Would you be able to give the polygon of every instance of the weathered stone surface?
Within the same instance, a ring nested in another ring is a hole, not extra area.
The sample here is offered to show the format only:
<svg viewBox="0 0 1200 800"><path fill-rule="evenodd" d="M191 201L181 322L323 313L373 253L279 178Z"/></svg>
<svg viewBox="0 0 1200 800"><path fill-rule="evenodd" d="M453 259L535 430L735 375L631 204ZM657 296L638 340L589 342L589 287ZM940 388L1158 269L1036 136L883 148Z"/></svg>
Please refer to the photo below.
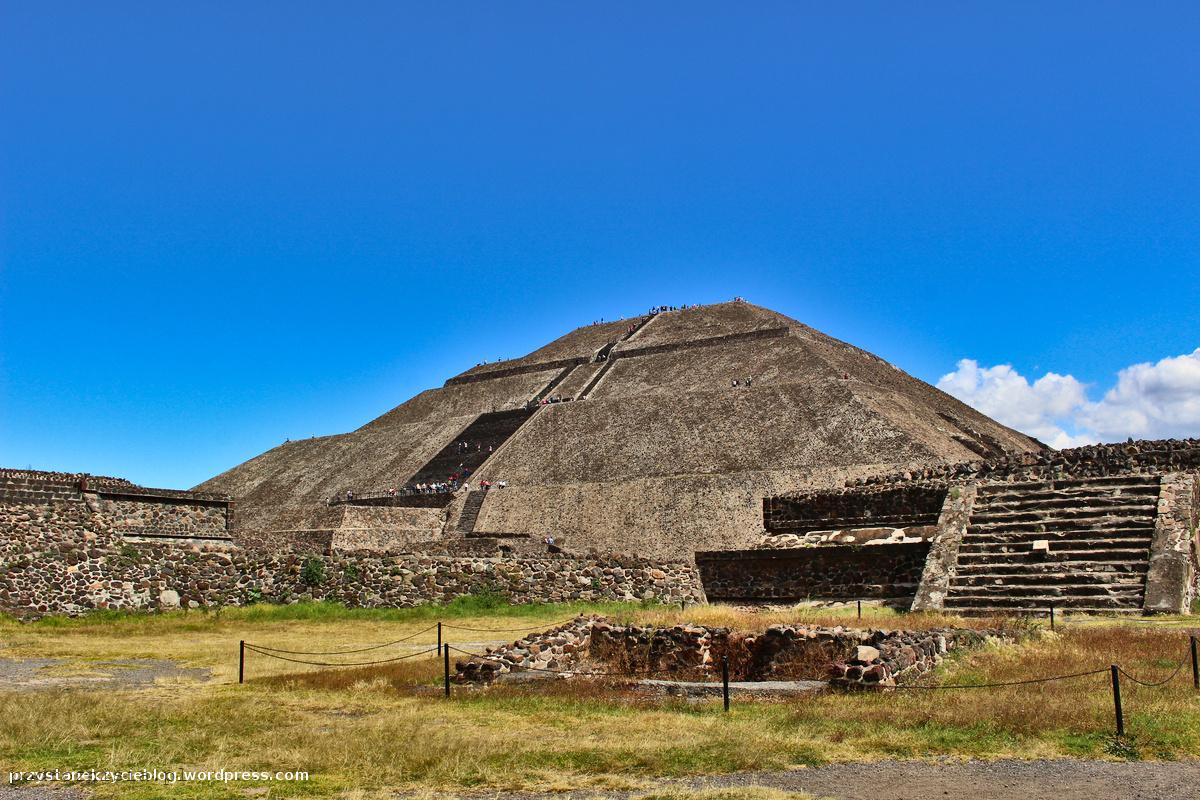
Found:
<svg viewBox="0 0 1200 800"><path fill-rule="evenodd" d="M664 628L616 625L601 617L580 618L559 627L530 635L508 645L456 662L456 681L488 684L503 674L528 670L547 670L561 677L600 675L636 679L652 676L677 680L711 680L720 674L727 659L731 681L810 680L828 678L838 687L884 688L923 674L941 661L948 648L979 645L986 635L970 630L949 629L915 632L776 625L757 635L716 627L681 625Z"/></svg>
<svg viewBox="0 0 1200 800"><path fill-rule="evenodd" d="M1200 532L1200 472L1170 473L1162 478L1154 535L1151 544L1150 564L1146 582L1144 609L1147 613L1185 614L1189 612L1196 595L1196 583L1199 572L1196 563Z"/></svg>
<svg viewBox="0 0 1200 800"><path fill-rule="evenodd" d="M328 497L346 489L379 490L401 483L417 473L481 415L520 409L547 391L575 394L538 410L477 469L470 480L506 481L505 490L490 493L470 525L473 531L525 534L536 542L551 535L575 552L618 552L671 561L689 560L695 550L755 546L760 536L762 498L816 486L835 487L852 478L901 465L910 467L972 458L983 445L990 452L1037 450L1040 445L876 358L767 309L735 301L581 328L520 359L480 366L414 398L349 434L286 443L202 484L237 497L244 531L257 532L264 543L295 530L323 530ZM466 495L451 503L443 530L449 534L466 508Z"/></svg>
<svg viewBox="0 0 1200 800"><path fill-rule="evenodd" d="M859 646L855 649L855 653L853 660L861 664L868 665L873 663L880 658L880 652L877 648L870 646Z"/></svg>
<svg viewBox="0 0 1200 800"><path fill-rule="evenodd" d="M0 609L23 614L80 613L92 608L193 608L243 604L258 601L288 602L303 598L335 600L352 606L409 606L430 602L446 602L460 595L484 592L500 594L515 602L563 602L577 600L617 600L633 594L674 603L703 600L696 573L692 566L616 557L576 557L560 553L514 558L360 552L321 557L303 553L269 553L228 549L223 545L130 541L123 532L109 525L107 514L93 512L81 502L0 504ZM321 564L319 579L304 567L309 560Z"/></svg>
<svg viewBox="0 0 1200 800"><path fill-rule="evenodd" d="M733 551L699 552L695 556L707 596L713 600L738 601L774 601L883 599L903 601L906 606L915 593L926 561L929 544L924 541L904 544L850 545L829 545L788 549L760 549Z"/></svg>
<svg viewBox="0 0 1200 800"><path fill-rule="evenodd" d="M942 608L955 574L960 546L968 525L978 486L975 482L969 481L949 489L938 519L937 532L932 542L917 592L911 607L913 611L937 610Z"/></svg>

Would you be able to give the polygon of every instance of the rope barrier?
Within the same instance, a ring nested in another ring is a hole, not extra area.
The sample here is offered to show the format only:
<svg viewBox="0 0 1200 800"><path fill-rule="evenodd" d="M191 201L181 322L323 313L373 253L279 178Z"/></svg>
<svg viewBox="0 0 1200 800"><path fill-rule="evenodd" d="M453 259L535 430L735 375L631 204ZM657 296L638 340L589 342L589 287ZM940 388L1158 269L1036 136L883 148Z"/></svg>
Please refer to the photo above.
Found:
<svg viewBox="0 0 1200 800"><path fill-rule="evenodd" d="M1174 672L1167 678L1161 681L1153 682L1144 681L1130 673L1123 668L1119 668L1120 673L1136 684L1147 687L1158 687L1170 682L1176 678L1182 671L1188 660L1186 659L1179 663Z"/></svg>
<svg viewBox="0 0 1200 800"><path fill-rule="evenodd" d="M259 652L266 651L295 655L336 655L351 654L380 649L404 642L435 629L437 624L423 630L390 642L361 648L336 651L300 651L288 650L261 645L247 643L245 647L255 649Z"/></svg>
<svg viewBox="0 0 1200 800"><path fill-rule="evenodd" d="M366 662L356 662L344 663L311 661L291 658L260 650L251 645L247 644L246 649L268 657L293 663L332 667L349 667L370 666L391 663L408 659L435 652L436 647L432 647L425 650L392 658Z"/></svg>
<svg viewBox="0 0 1200 800"><path fill-rule="evenodd" d="M1071 674L1033 679L982 684L934 685L899 685L893 688L901 690L929 690L952 689L974 689L995 688L1011 686L1036 684L1082 677L1110 672L1109 667L1095 670Z"/></svg>
<svg viewBox="0 0 1200 800"><path fill-rule="evenodd" d="M544 628L552 628L567 624L580 618L577 616L559 622L549 623L539 623L529 626L514 628L483 628L455 625L455 624L443 622L443 628L476 632L491 632L502 633L528 631Z"/></svg>

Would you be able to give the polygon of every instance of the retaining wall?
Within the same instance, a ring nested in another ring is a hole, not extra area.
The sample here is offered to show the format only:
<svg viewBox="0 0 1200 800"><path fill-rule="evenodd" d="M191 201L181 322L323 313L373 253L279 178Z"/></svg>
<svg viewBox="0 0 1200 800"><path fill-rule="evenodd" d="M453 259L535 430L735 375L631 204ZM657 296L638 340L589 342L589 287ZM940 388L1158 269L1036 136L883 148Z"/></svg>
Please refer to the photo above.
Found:
<svg viewBox="0 0 1200 800"><path fill-rule="evenodd" d="M573 557L553 554L512 558L359 553L331 555L273 554L129 541L107 526L84 503L0 505L0 609L23 615L82 612L93 608L126 608L141 609L238 605L258 601L287 602L303 598L335 600L352 606L399 607L446 601L465 594L494 591L515 602L559 602L577 600L659 599L665 602L698 601L703 598L694 568L683 564L657 564L638 559Z"/></svg>
<svg viewBox="0 0 1200 800"><path fill-rule="evenodd" d="M1075 448L1022 453L981 461L964 462L849 479L845 486L861 486L937 480L1037 481L1068 477L1077 478L1104 477L1128 474L1162 474L1200 469L1200 439L1139 440L1124 443L1091 445Z"/></svg>
<svg viewBox="0 0 1200 800"><path fill-rule="evenodd" d="M912 598L916 593L930 544L923 542L858 545L833 545L784 549L697 552L696 563L709 600L775 602L813 599L836 600Z"/></svg>
<svg viewBox="0 0 1200 800"><path fill-rule="evenodd" d="M908 484L894 487L816 492L779 497L766 497L763 501L763 521L765 529L770 532L801 534L806 532L863 527L904 527L936 524L947 493L945 484Z"/></svg>
<svg viewBox="0 0 1200 800"><path fill-rule="evenodd" d="M27 504L33 505L75 503L86 505L96 517L95 524L101 527L118 529L133 535L195 536L228 539L228 532L233 522L233 502L226 496L209 493L142 487L121 479L66 473L0 469L0 506Z"/></svg>

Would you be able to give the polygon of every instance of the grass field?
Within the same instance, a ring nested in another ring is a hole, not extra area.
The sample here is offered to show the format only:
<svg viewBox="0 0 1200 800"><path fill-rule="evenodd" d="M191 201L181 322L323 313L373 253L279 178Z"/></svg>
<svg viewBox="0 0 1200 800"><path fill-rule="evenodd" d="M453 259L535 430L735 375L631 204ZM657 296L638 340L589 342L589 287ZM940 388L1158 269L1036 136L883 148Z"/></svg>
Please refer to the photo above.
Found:
<svg viewBox="0 0 1200 800"><path fill-rule="evenodd" d="M264 787L271 797L370 796L397 789L440 795L457 791L617 787L653 789L655 778L820 764L829 761L940 756L1081 757L1167 759L1200 756L1200 693L1193 691L1188 663L1166 686L1152 688L1123 683L1127 737L1115 739L1110 685L1106 674L1052 683L993 688L823 696L735 703L731 714L721 713L719 700L689 701L650 696L629 686L593 681L552 681L456 691L449 701L440 696L441 664L431 655L380 666L332 671L250 656L247 684L237 685L237 644L239 639L294 650L350 649L424 632L383 654L414 652L432 645L437 634L426 629L442 618L448 639L472 650L520 635L461 629L541 627L585 611L643 624L669 625L684 621L757 629L777 621L856 625L853 609L752 614L717 606L687 609L632 605L511 607L467 597L447 607L400 610L351 610L320 604L154 615L98 614L75 620L52 618L31 624L0 621L4 659L59 658L49 674L83 675L107 659L164 659L211 671L211 681L171 677L142 688L91 690L55 688L0 692L0 764L5 770L88 769L305 770L311 775L305 783L200 783L172 788L172 797L247 797L246 791ZM1114 662L1145 681L1167 679L1188 653L1184 627L1107 622L1075 625L1035 636L1022 644L989 646L946 662L931 681L955 685L1003 682L1103 668ZM963 623L940 615L902 615L866 608L862 625L892 629ZM155 784L125 783L98 788L99 796L158 797L163 790ZM754 792L710 797L768 797Z"/></svg>

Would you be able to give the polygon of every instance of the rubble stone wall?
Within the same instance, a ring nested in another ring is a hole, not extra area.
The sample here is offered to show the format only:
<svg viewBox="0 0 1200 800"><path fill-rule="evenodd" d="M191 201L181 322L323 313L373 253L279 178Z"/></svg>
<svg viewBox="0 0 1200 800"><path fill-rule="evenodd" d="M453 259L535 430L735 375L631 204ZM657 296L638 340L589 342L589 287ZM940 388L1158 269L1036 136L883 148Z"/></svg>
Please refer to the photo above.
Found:
<svg viewBox="0 0 1200 800"><path fill-rule="evenodd" d="M783 549L698 552L695 560L709 600L775 602L804 600L911 599L916 593L930 547L929 541L907 543L860 545L832 545Z"/></svg>
<svg viewBox="0 0 1200 800"><path fill-rule="evenodd" d="M993 632L988 633L965 629L945 629L913 632L900 631L892 632L877 631L872 640L856 648L850 658L832 663L829 668L830 685L841 688L881 689L912 681L937 666L948 652L958 648L979 646L990 636L1003 638L1004 634Z"/></svg>
<svg viewBox="0 0 1200 800"><path fill-rule="evenodd" d="M1122 443L1092 445L1075 448L1020 453L981 461L963 462L848 479L847 487L896 484L915 481L943 481L978 480L1015 482L1075 478L1107 477L1128 474L1159 474L1200 470L1200 439L1140 440Z"/></svg>
<svg viewBox="0 0 1200 800"><path fill-rule="evenodd" d="M894 487L816 492L779 497L766 497L763 501L763 521L768 532L799 534L814 531L856 528L904 527L936 524L947 492L945 484L907 484Z"/></svg>
<svg viewBox="0 0 1200 800"><path fill-rule="evenodd" d="M119 496L95 495L95 501L106 524L114 530L129 533L158 533L227 536L227 509L223 505L208 503L193 503L171 498L155 501L148 498L127 498Z"/></svg>
<svg viewBox="0 0 1200 800"><path fill-rule="evenodd" d="M0 504L0 610L23 615L78 613L97 608L154 609L238 605L259 601L286 602L304 598L333 600L353 606L396 607L448 601L458 596L485 592L501 594L513 602L557 602L579 600L659 599L665 602L699 601L703 597L694 568L684 564L660 564L632 558L581 558L555 554L512 558L360 553L327 555L255 552L126 540L84 502Z"/></svg>
<svg viewBox="0 0 1200 800"><path fill-rule="evenodd" d="M827 680L839 688L886 688L915 679L937 666L952 649L981 645L989 636L1011 639L1011 634L946 628L923 631L893 631L816 626L774 625L761 632L737 631L722 627L678 625L667 628L613 624L604 618L580 618L549 630L528 635L512 643L486 650L484 654L456 660L457 681L489 684L502 674L531 670L557 673L565 677L599 675L637 679L647 677L701 681L719 679L723 660L728 660L730 680Z"/></svg>

